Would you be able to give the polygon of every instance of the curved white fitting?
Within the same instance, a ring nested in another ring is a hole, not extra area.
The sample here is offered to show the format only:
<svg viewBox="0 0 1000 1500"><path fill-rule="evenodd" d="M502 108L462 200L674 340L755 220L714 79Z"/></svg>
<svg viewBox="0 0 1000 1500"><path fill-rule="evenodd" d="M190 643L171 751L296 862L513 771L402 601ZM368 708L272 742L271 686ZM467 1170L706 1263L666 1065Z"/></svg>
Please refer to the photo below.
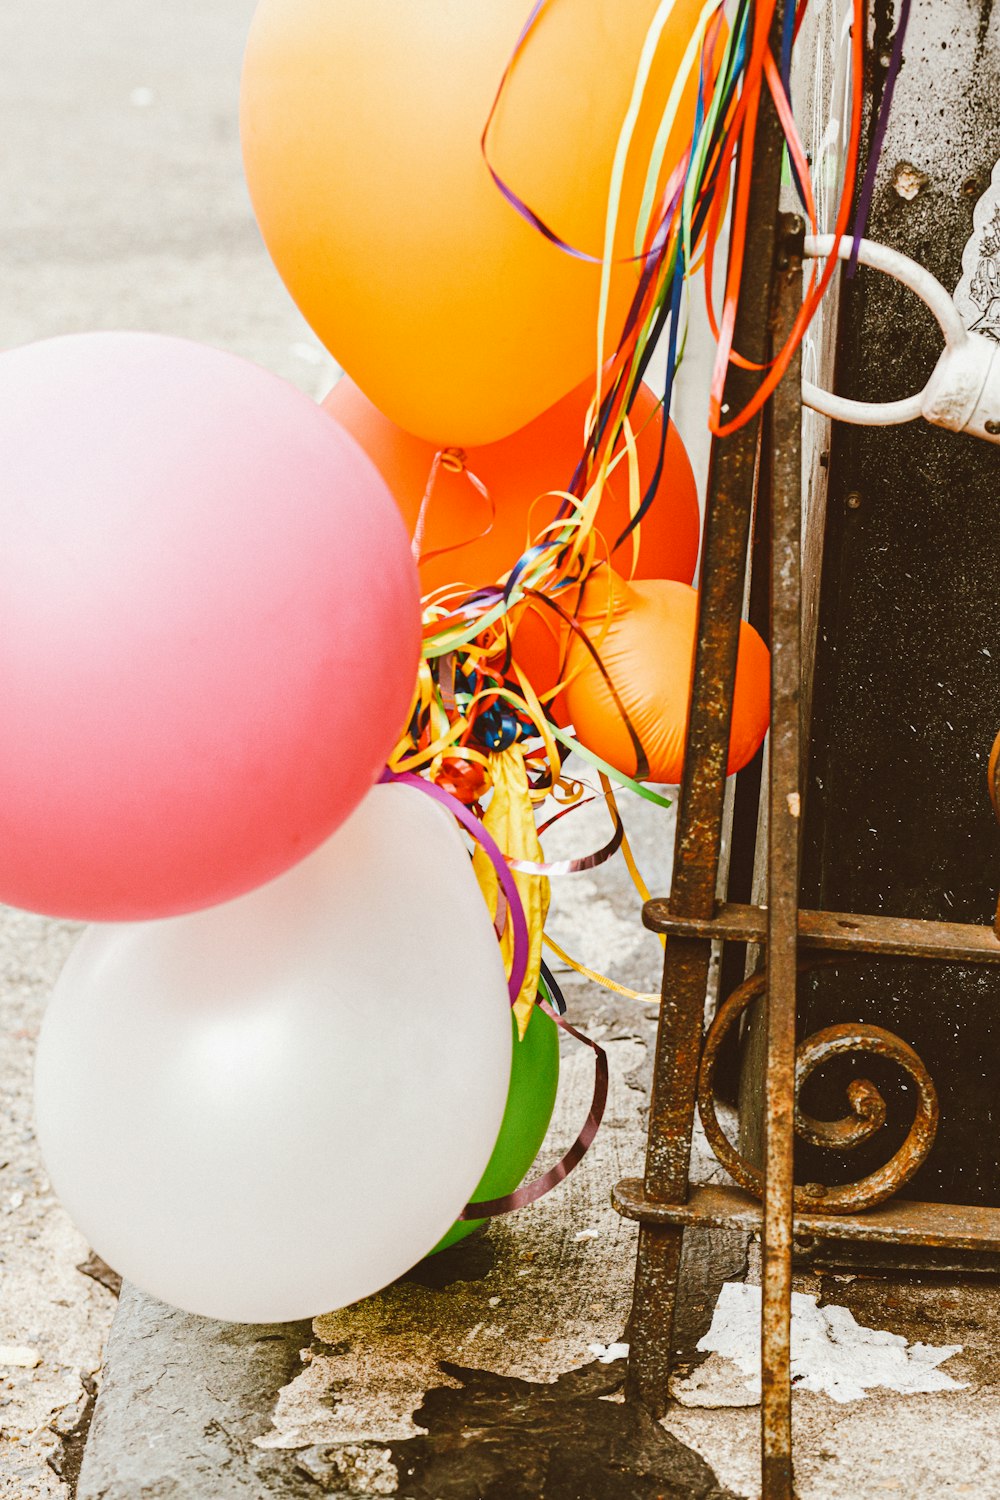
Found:
<svg viewBox="0 0 1000 1500"><path fill-rule="evenodd" d="M915 292L933 313L944 335L945 348L924 390L897 402L868 403L849 400L802 381L803 402L823 415L857 425L888 426L923 417L928 421L953 431L966 432L992 442L1000 442L1000 346L982 334L968 332L949 293L926 268L898 252L868 240L858 241L858 261L892 276ZM804 255L824 259L835 254L842 260L850 257L854 243L852 237L806 236Z"/></svg>

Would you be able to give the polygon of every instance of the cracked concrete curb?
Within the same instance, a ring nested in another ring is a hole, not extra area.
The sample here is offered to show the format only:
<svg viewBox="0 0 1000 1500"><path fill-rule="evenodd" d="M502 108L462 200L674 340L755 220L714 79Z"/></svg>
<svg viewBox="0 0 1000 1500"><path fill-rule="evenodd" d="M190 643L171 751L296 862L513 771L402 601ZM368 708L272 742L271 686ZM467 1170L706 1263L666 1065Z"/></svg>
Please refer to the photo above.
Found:
<svg viewBox="0 0 1000 1500"><path fill-rule="evenodd" d="M104 1377L79 1477L76 1500L177 1500L181 1497L287 1496L303 1492L303 1475L293 1476L295 1453L256 1449L252 1440L268 1430L277 1393L298 1370L300 1351L312 1338L310 1323L252 1326L217 1323L166 1306L125 1283L106 1351Z"/></svg>
<svg viewBox="0 0 1000 1500"><path fill-rule="evenodd" d="M273 1424L282 1396L309 1367L350 1351L350 1343L325 1345L308 1322L247 1327L218 1323L171 1309L126 1283L107 1350L105 1375L80 1474L76 1500L238 1500L243 1497L305 1500L316 1493L348 1494L362 1500L397 1494L411 1500L465 1500L474 1495L577 1497L685 1500L731 1500L700 1455L636 1409L619 1404L624 1367L595 1363L536 1381L439 1362L420 1371L427 1386L413 1397L421 1403L412 1437L392 1437L381 1397L386 1395L400 1420L410 1402L397 1402L390 1370L385 1370L388 1389L378 1391L361 1378L327 1381L323 1400L333 1414L345 1400L351 1413L364 1418L369 1435L351 1441L309 1442L307 1433L296 1433L287 1447ZM520 1473L527 1447L535 1455L530 1480ZM465 1243L460 1257L471 1270L478 1249ZM603 1420L607 1447L594 1436Z"/></svg>

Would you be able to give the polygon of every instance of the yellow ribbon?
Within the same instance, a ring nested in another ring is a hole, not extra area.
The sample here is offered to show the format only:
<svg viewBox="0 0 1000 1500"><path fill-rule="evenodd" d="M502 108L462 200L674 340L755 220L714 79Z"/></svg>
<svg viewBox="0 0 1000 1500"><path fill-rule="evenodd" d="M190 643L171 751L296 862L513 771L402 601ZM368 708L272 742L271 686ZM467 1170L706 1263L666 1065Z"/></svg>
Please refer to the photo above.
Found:
<svg viewBox="0 0 1000 1500"><path fill-rule="evenodd" d="M514 744L504 751L491 754L489 762L494 791L482 822L507 857L513 859L542 860L543 854L536 827L526 767L520 745ZM543 930L549 907L550 885L547 877L514 871L514 878L523 906L529 934L529 957L524 982L513 1008L518 1027L519 1037L523 1038L534 1006L540 968ZM481 850L477 850L473 862L474 871L494 921L497 915L499 886L497 874L490 860ZM508 974L511 966L513 944L511 926L507 924L501 942L501 949Z"/></svg>

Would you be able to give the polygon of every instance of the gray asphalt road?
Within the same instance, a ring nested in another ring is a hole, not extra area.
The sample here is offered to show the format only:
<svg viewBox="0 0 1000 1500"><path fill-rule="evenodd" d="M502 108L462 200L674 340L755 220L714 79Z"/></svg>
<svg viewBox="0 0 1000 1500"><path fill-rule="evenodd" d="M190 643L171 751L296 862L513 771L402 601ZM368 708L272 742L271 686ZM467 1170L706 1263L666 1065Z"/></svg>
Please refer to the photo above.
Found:
<svg viewBox="0 0 1000 1500"><path fill-rule="evenodd" d="M256 231L242 174L237 125L239 75L243 43L253 10L252 0L162 0L100 0L89 6L69 0L6 0L0 11L0 347L55 334L97 328L143 328L189 336L253 357L312 392L330 383L329 364L284 291Z"/></svg>
<svg viewBox="0 0 1000 1500"><path fill-rule="evenodd" d="M332 384L333 368L290 301L259 240L242 177L237 126L239 68L252 0L94 0L3 0L0 10L0 349L61 333L110 328L148 329L187 336L255 359L316 395ZM67 1496L89 1410L87 1394L115 1305L111 1293L75 1270L88 1249L53 1199L31 1131L31 1061L43 1001L73 938L71 928L0 910L0 1496L14 1500Z"/></svg>

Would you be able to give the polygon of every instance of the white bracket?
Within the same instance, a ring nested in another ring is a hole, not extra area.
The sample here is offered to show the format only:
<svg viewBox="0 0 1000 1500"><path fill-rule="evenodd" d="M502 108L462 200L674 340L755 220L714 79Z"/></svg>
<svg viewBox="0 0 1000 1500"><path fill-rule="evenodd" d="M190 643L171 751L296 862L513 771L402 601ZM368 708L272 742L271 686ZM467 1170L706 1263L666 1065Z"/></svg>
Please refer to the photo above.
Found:
<svg viewBox="0 0 1000 1500"><path fill-rule="evenodd" d="M932 311L944 335L945 348L923 391L898 402L866 403L845 399L803 380L802 393L804 404L826 416L858 425L889 426L922 417L933 424L1000 444L1000 346L993 339L967 330L951 296L930 272L901 253L867 240L858 241L858 261L892 276L915 292ZM837 244L833 235L805 237L804 255L824 259L835 253L841 260L850 258L854 242L851 237L842 237Z"/></svg>

